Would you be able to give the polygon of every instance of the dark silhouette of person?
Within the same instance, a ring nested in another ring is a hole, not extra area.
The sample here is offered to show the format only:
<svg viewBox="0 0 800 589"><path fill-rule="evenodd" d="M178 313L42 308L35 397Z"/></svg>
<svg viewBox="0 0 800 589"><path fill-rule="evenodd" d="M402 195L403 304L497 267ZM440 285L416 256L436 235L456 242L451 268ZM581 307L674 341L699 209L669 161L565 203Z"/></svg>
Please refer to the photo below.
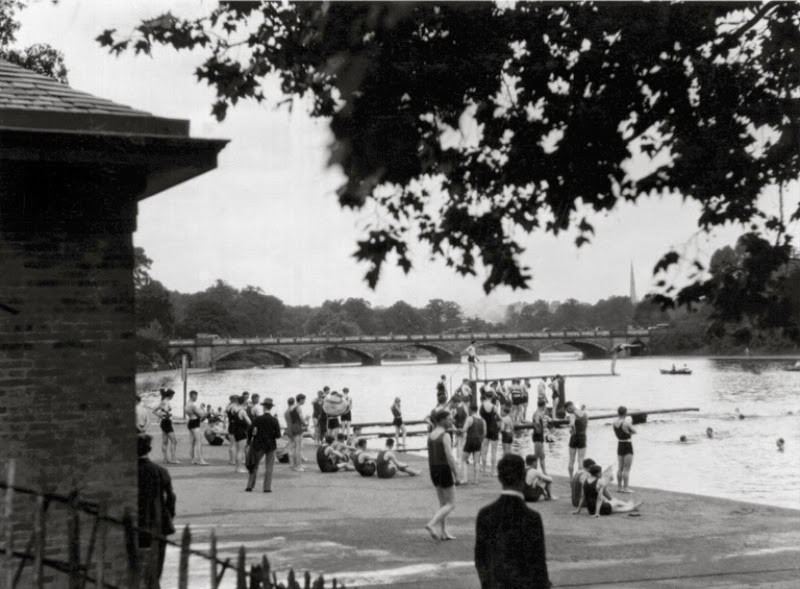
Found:
<svg viewBox="0 0 800 589"><path fill-rule="evenodd" d="M279 422L270 412L273 407L273 400L266 397L261 404L264 408L264 413L254 419L249 428L249 434L252 438L251 447L251 464L248 464L249 476L246 491L251 492L256 482L261 457L265 457L265 471L263 483L263 489L264 493L271 492L273 470L275 459L275 452L277 447L276 440L282 436Z"/></svg>
<svg viewBox="0 0 800 589"><path fill-rule="evenodd" d="M503 457L498 464L498 477L503 488L500 498L490 505L484 507L479 511L476 524L475 563L482 589L535 589L551 587L546 561L544 531L540 515L526 506L523 493L526 472L524 460L518 455L511 454Z"/></svg>
<svg viewBox="0 0 800 589"><path fill-rule="evenodd" d="M151 537L147 530L159 535L163 538L175 532L173 521L175 516L176 498L172 488L171 478L166 468L154 463L147 457L152 447L152 435L140 434L137 439L138 465L138 523L139 533L138 540L140 549L151 551L156 543L157 549L154 567L147 569L148 580L151 575L155 575L155 583L146 585L158 587L163 567L166 548L166 543L161 539Z"/></svg>

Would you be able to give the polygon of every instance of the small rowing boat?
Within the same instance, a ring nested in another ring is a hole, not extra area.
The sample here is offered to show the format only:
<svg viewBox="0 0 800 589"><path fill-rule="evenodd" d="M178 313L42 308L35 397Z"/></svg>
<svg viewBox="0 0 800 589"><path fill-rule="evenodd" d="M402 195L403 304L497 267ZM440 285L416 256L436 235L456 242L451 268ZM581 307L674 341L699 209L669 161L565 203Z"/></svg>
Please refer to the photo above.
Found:
<svg viewBox="0 0 800 589"><path fill-rule="evenodd" d="M692 371L687 368L681 368L679 369L660 369L660 373L663 375L691 375Z"/></svg>

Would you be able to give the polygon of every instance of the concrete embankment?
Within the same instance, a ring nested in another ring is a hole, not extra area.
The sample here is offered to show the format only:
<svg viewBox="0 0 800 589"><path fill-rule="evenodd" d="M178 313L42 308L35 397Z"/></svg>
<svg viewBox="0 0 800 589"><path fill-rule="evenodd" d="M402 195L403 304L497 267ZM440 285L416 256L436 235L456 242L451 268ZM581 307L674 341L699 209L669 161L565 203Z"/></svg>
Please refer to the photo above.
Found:
<svg viewBox="0 0 800 589"><path fill-rule="evenodd" d="M211 528L216 530L221 554L234 560L237 549L243 543L254 561L265 552L278 572L292 568L339 579L349 586L465 587L479 588L473 563L474 529L477 510L496 499L500 488L496 479L485 478L479 484L456 488L457 505L449 526L458 540L434 543L422 528L437 506L435 494L426 473L414 478L402 476L392 480L366 479L354 473L321 474L315 465L313 447L306 448L307 472L298 473L276 463L272 494L260 493L260 480L254 493L244 493L246 474L236 474L227 462L227 447L203 448L211 466L188 466L188 436L184 426L179 426L179 458L185 463L169 466L178 500L177 526L191 524L195 548L206 549ZM566 477L557 477L554 490L558 501L528 504L543 516L549 569L555 587L795 587L800 577L800 511L638 487L636 496L645 500L641 518L619 515L595 519L583 514L573 516ZM208 565L204 560L191 560L191 587L208 587ZM177 551L169 549L162 586L171 588L177 584ZM154 430L154 459L160 461L160 432ZM407 457L424 470L424 459ZM234 575L229 570L224 579L233 586Z"/></svg>

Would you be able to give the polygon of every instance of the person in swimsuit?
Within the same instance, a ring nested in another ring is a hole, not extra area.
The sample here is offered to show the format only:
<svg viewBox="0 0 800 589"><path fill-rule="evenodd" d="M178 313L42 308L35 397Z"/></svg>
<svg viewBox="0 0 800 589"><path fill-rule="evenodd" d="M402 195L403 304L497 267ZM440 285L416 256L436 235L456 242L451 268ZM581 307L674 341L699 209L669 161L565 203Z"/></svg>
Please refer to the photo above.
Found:
<svg viewBox="0 0 800 589"><path fill-rule="evenodd" d="M233 409L236 405L236 402L238 398L236 395L230 395L228 404L225 408L223 413L225 421L227 425L226 429L227 433L227 438L229 442L229 464L236 465L235 452L235 442L232 430L234 421L231 417Z"/></svg>
<svg viewBox="0 0 800 589"><path fill-rule="evenodd" d="M175 394L174 390L170 389L161 389L161 401L158 407L154 410L154 414L160 419L160 428L162 432L162 451L165 463L179 464L180 463L176 458L177 441L172 420L172 414L171 401Z"/></svg>
<svg viewBox="0 0 800 589"><path fill-rule="evenodd" d="M352 419L352 400L349 395L349 388L345 387L342 392L343 392L343 397L347 406L346 410L341 416L341 424L344 434L346 438L350 436L350 430Z"/></svg>
<svg viewBox="0 0 800 589"><path fill-rule="evenodd" d="M345 456L339 452L335 450L333 446L334 440L333 436L327 435L325 439L325 444L317 447L316 459L321 472L326 473L338 472L344 470L355 471L355 466L348 462Z"/></svg>
<svg viewBox="0 0 800 589"><path fill-rule="evenodd" d="M437 396L437 404L430 413L429 415L424 418L428 428L428 432L432 431L434 427L434 423L435 415L439 412L443 411L448 410L447 394L443 393L439 393Z"/></svg>
<svg viewBox="0 0 800 589"><path fill-rule="evenodd" d="M454 485L457 475L457 466L445 433L452 428L452 417L449 411L440 411L434 417L434 428L428 436L427 445L430 477L436 491L440 507L425 527L434 540L452 540L456 538L447 531L446 517L455 509L455 490ZM436 528L439 524L441 532L437 533Z"/></svg>
<svg viewBox="0 0 800 589"><path fill-rule="evenodd" d="M714 435L714 432L712 428L710 427L709 426L706 430L706 432L707 438L712 439L713 439Z"/></svg>
<svg viewBox="0 0 800 589"><path fill-rule="evenodd" d="M588 476L583 484L577 510L572 514L579 514L585 504L590 515L597 517L619 513L638 511L644 501L635 503L631 501L627 502L611 497L606 492L606 485L600 465L594 464L588 468Z"/></svg>
<svg viewBox="0 0 800 589"><path fill-rule="evenodd" d="M469 414L461 394L455 394L450 401L450 410L453 416L454 429L452 432L453 447L455 448L456 461L459 466L462 460L463 448L465 440L465 424Z"/></svg>
<svg viewBox="0 0 800 589"><path fill-rule="evenodd" d="M780 452L784 452L785 441L782 437L777 439L776 443L777 449Z"/></svg>
<svg viewBox="0 0 800 589"><path fill-rule="evenodd" d="M321 444L323 436L321 418L323 410L322 406L324 398L324 392L318 390L317 397L312 404L312 418L314 429L314 442L317 444Z"/></svg>
<svg viewBox="0 0 800 589"><path fill-rule="evenodd" d="M335 438L340 432L341 425L339 416L327 416L326 421L326 432L331 434ZM337 391L332 391L329 395L333 395L332 399L335 397L342 397Z"/></svg>
<svg viewBox="0 0 800 589"><path fill-rule="evenodd" d="M483 398L479 409L479 413L486 426L486 431L484 440L482 444L481 457L481 473L485 476L496 476L497 447L499 436L499 427L498 423L497 406L494 401L494 395L489 395ZM491 450L491 469L487 468L487 455Z"/></svg>
<svg viewBox="0 0 800 589"><path fill-rule="evenodd" d="M190 454L191 464L204 465L209 465L203 458L202 451L202 439L201 422L205 419L206 415L202 408L197 406L198 392L192 389L189 394L189 402L185 407L185 414L188 419L187 425L191 438Z"/></svg>
<svg viewBox="0 0 800 589"><path fill-rule="evenodd" d="M399 462L396 457L393 450L394 446L394 438L387 438L385 445L385 449L380 452L376 459L377 474L378 478L386 479L394 477L399 472L403 472L411 476L417 476L421 472L412 468L405 463Z"/></svg>
<svg viewBox="0 0 800 589"><path fill-rule="evenodd" d="M618 461L618 473L617 471L618 492L623 493L633 493L628 487L630 470L633 462L633 448L631 436L637 432L633 427L630 419L627 415L627 408L621 405L618 409L618 416L612 423L613 430L618 441L617 451Z"/></svg>
<svg viewBox="0 0 800 589"><path fill-rule="evenodd" d="M530 400L530 396L531 384L529 379L524 379L522 386L523 392L522 417L522 422L526 422L527 418L527 411L529 404Z"/></svg>
<svg viewBox="0 0 800 589"><path fill-rule="evenodd" d="M136 393L136 425L137 433L142 434L146 433L147 428L149 421L148 411L142 404L142 396Z"/></svg>
<svg viewBox="0 0 800 589"><path fill-rule="evenodd" d="M509 393L512 405L511 412L511 418L514 424L520 423L522 420L522 409L525 401L524 396L524 390L522 385L520 379L512 379L511 385L509 388Z"/></svg>
<svg viewBox="0 0 800 589"><path fill-rule="evenodd" d="M478 473L480 462L480 454L484 439L486 426L483 420L478 414L478 409L477 405L471 405L469 411L470 413L464 425L465 435L465 442L462 455L463 461L463 470L464 474L460 484L467 484L469 479L468 475L469 471L468 466L470 458L472 459L474 485L478 483Z"/></svg>
<svg viewBox="0 0 800 589"><path fill-rule="evenodd" d="M528 454L525 459L526 467L525 486L523 493L526 502L537 502L542 496L547 500L554 500L558 498L552 495L551 490L553 479L540 471L535 467L536 457L532 454Z"/></svg>
<svg viewBox="0 0 800 589"><path fill-rule="evenodd" d="M353 459L353 463L356 470L362 477L372 477L377 471L376 457L367 452L367 443L366 439L362 438L356 442L356 450Z"/></svg>
<svg viewBox="0 0 800 589"><path fill-rule="evenodd" d="M576 456L579 464L584 460L587 444L587 434L588 416L585 411L577 409L572 401L569 401L563 406L569 417L570 430L568 471L570 479L572 478Z"/></svg>
<svg viewBox="0 0 800 589"><path fill-rule="evenodd" d="M236 404L231 410L229 414L232 424L231 429L234 442L235 472L240 473L249 473L244 466L244 447L246 443L249 428L251 421L247 413L246 408L247 399L243 394L236 399Z"/></svg>
<svg viewBox="0 0 800 589"><path fill-rule="evenodd" d="M475 380L479 377L478 370L478 362L479 360L476 353L476 340L471 340L470 345L466 348L465 352L467 356L468 366L469 380Z"/></svg>
<svg viewBox="0 0 800 589"><path fill-rule="evenodd" d="M392 424L395 428L395 436L398 447L406 448L406 436L407 432L402 417L401 400L398 396L391 407L391 411L393 416L393 420ZM402 444L400 444L401 435L402 433Z"/></svg>
<svg viewBox="0 0 800 589"><path fill-rule="evenodd" d="M534 447L534 453L535 461L533 465L538 467L542 473L546 475L545 460L545 449L544 445L545 439L545 433L548 423L548 418L546 412L546 401L542 399L537 400L537 408L532 417L532 439Z"/></svg>
<svg viewBox="0 0 800 589"><path fill-rule="evenodd" d="M504 404L501 411L501 432L500 430L503 455L504 456L512 453L512 449L514 428L514 422L511 414L512 410L512 406L508 404Z"/></svg>

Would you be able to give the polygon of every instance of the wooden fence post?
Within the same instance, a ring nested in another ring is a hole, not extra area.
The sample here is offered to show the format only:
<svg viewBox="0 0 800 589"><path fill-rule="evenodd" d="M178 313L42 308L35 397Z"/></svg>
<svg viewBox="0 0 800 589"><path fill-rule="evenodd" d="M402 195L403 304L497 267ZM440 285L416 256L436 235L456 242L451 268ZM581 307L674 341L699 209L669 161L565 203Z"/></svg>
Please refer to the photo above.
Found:
<svg viewBox="0 0 800 589"><path fill-rule="evenodd" d="M107 528L105 520L106 512L106 507L102 506L98 516L98 521L99 549L96 570L96 580L95 584L98 589L103 589L105 580L105 565L107 541Z"/></svg>
<svg viewBox="0 0 800 589"><path fill-rule="evenodd" d="M99 512L103 510L100 509L94 519L92 530L85 560L82 566L82 580L80 585L80 589L85 589L88 579L92 559L94 555L95 548L100 522Z"/></svg>
<svg viewBox="0 0 800 589"><path fill-rule="evenodd" d="M140 573L139 568L138 543L137 533L134 529L132 516L129 508L126 508L123 517L123 522L128 570L128 585L129 589L139 589L140 582L139 577Z"/></svg>
<svg viewBox="0 0 800 589"><path fill-rule="evenodd" d="M4 501L5 543L5 554L4 563L5 587L12 587L13 577L13 524L13 507L15 475L15 459L10 459L7 464L6 479L7 486Z"/></svg>
<svg viewBox="0 0 800 589"><path fill-rule="evenodd" d="M186 525L182 535L179 562L179 572L178 589L188 589L189 552L191 543L191 533L188 525Z"/></svg>
<svg viewBox="0 0 800 589"><path fill-rule="evenodd" d="M73 492L69 505L68 536L68 558L69 580L69 589L80 589L81 573L80 517L77 507L77 492Z"/></svg>
<svg viewBox="0 0 800 589"><path fill-rule="evenodd" d="M46 548L46 524L45 520L46 516L44 496L40 495L36 496L36 508L34 514L34 532L35 536L34 569L34 586L38 589L42 589L44 585L43 570L43 561Z"/></svg>
<svg viewBox="0 0 800 589"><path fill-rule="evenodd" d="M217 542L215 530L212 527L210 538L210 563L211 585L211 589L218 589L219 585L217 575Z"/></svg>
<svg viewBox="0 0 800 589"><path fill-rule="evenodd" d="M237 565L237 574L236 589L247 589L247 585L246 583L247 579L246 570L246 558L245 549L243 545L239 549Z"/></svg>
<svg viewBox="0 0 800 589"><path fill-rule="evenodd" d="M263 589L271 589L272 586L270 580L270 565L266 555L264 554L262 557L262 581Z"/></svg>

